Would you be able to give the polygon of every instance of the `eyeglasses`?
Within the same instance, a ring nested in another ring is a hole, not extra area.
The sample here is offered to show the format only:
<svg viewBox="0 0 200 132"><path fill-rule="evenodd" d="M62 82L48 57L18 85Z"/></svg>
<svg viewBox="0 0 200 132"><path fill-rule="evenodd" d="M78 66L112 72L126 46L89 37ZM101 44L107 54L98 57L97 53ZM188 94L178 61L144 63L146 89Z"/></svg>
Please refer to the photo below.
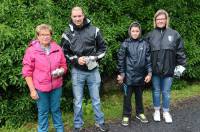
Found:
<svg viewBox="0 0 200 132"><path fill-rule="evenodd" d="M166 18L159 18L161 19L156 19L156 21L162 20L166 20Z"/></svg>

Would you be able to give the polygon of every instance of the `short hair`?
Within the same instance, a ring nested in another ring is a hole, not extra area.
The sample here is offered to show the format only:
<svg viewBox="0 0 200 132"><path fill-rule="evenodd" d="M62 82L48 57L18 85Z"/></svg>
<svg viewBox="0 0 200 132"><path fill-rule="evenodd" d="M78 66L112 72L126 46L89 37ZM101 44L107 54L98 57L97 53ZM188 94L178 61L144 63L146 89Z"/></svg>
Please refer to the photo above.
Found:
<svg viewBox="0 0 200 132"><path fill-rule="evenodd" d="M84 11L81 7L77 6L76 6L72 8L71 13L72 15L72 11L77 10L83 11L82 12L82 14L85 15Z"/></svg>
<svg viewBox="0 0 200 132"><path fill-rule="evenodd" d="M35 32L36 30L36 35L39 35L39 32L42 30L49 30L50 34L52 35L53 34L53 30L51 26L47 24L41 24L37 26Z"/></svg>
<svg viewBox="0 0 200 132"><path fill-rule="evenodd" d="M139 39L141 36L142 31L140 23L138 21L134 21L134 23L133 21L129 27L128 32L129 36L131 36L131 31L132 27L136 27L140 30Z"/></svg>

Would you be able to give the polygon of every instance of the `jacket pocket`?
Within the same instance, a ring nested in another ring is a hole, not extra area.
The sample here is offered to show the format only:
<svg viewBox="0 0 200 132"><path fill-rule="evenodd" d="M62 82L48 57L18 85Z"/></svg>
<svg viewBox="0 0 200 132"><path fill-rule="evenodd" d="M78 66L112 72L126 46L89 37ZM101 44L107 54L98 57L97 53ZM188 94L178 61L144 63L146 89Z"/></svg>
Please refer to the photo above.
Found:
<svg viewBox="0 0 200 132"><path fill-rule="evenodd" d="M49 75L50 73L42 71L41 71L39 73L38 71L37 77L37 81L40 82L38 83L42 85L49 84L51 81L51 76Z"/></svg>

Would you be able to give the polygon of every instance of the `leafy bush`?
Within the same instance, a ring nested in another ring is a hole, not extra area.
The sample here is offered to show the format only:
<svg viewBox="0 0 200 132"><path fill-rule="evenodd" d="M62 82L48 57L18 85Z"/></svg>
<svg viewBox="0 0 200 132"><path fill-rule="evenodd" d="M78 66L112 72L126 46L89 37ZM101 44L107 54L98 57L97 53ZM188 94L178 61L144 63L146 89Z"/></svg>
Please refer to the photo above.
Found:
<svg viewBox="0 0 200 132"><path fill-rule="evenodd" d="M174 79L173 82L172 89L177 90L181 90L187 86L188 84L186 81L178 79Z"/></svg>
<svg viewBox="0 0 200 132"><path fill-rule="evenodd" d="M15 98L10 98L6 100L1 101L0 105L1 109L0 124L0 126L4 125L9 126L19 127L22 123L29 122L34 120L37 119L36 108L36 104L31 100L29 96L25 95L23 96L20 97L20 98L16 96Z"/></svg>
<svg viewBox="0 0 200 132"><path fill-rule="evenodd" d="M200 10L199 12L200 4L198 0L177 0L175 4L173 0L129 0L125 1L117 0L95 0L91 1L85 0L36 0L2 0L0 6L0 46L0 91L1 101L0 106L1 108L0 125L13 124L17 123L18 124L35 119L36 112L35 108L35 104L28 96L28 90L24 80L21 76L22 60L24 53L29 41L35 37L34 29L38 24L47 23L54 26L54 34L53 38L58 42L60 42L61 35L68 23L71 8L76 5L82 6L85 11L87 16L92 20L93 24L100 28L104 36L107 43L107 54L101 62L101 71L103 76L113 76L116 71L116 54L120 44L127 36L127 30L130 24L133 20L137 20L141 23L143 30L143 35L150 31L153 27L152 19L155 12L161 8L166 9L169 13L171 18L171 22L170 26L178 31L179 31L185 42L185 47L188 60L185 79L194 80L199 80L200 78L200 32ZM69 74L65 81L61 106L62 110L67 111L72 110L72 98L71 83ZM8 115L15 115L13 117Z"/></svg>

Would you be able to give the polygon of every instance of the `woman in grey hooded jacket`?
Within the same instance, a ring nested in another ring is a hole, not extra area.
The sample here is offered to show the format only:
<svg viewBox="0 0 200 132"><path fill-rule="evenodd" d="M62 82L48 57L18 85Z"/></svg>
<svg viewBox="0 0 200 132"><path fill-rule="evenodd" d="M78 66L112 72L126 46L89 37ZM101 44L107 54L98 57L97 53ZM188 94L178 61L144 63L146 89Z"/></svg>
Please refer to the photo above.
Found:
<svg viewBox="0 0 200 132"><path fill-rule="evenodd" d="M153 115L154 121L159 121L161 120L160 115L160 97L162 93L162 102L163 116L165 120L166 123L172 123L172 118L170 112L169 114L170 97L170 93L174 74L180 76L185 69L186 61L186 57L184 52L183 41L180 35L177 31L172 29L168 27L169 23L169 18L168 13L164 10L160 9L155 13L154 18L154 27L153 31L149 32L146 38L147 41L150 45L151 52L152 72L152 80L153 88L152 92L153 98L153 103L155 111Z"/></svg>

